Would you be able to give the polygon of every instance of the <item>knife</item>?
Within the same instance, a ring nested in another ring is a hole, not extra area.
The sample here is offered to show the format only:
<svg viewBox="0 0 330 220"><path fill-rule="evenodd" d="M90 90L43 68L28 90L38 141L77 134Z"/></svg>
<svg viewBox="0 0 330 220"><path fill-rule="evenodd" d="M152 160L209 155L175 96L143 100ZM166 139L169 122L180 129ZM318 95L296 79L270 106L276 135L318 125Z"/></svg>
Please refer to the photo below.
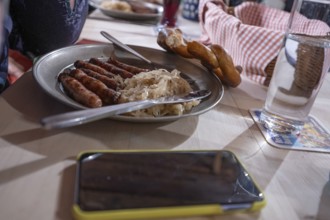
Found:
<svg viewBox="0 0 330 220"><path fill-rule="evenodd" d="M197 90L192 92L185 96L177 96L163 97L156 99L150 99L130 102L103 107L90 109L80 110L46 117L41 120L41 125L47 129L58 128L62 128L75 126L83 124L101 119L111 116L129 112L136 110L148 108L156 105L163 104L170 104L187 102L195 100L202 99L207 97L211 94L211 90Z"/></svg>

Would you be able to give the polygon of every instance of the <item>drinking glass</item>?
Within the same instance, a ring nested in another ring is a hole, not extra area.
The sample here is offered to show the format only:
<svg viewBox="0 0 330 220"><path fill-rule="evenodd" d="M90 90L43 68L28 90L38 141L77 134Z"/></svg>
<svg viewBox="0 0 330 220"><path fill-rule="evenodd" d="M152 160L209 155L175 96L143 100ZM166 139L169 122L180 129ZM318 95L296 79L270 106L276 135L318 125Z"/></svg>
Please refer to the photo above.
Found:
<svg viewBox="0 0 330 220"><path fill-rule="evenodd" d="M329 26L330 22L330 0L295 0L292 9L287 30L284 39L283 46L278 55L275 67L270 84L268 89L266 101L260 117L260 121L265 127L273 132L299 134L304 125L319 91L325 76L329 69L330 63L330 30Z"/></svg>
<svg viewBox="0 0 330 220"><path fill-rule="evenodd" d="M163 12L162 16L158 25L158 29L164 28L167 27L176 27L177 25L177 18L180 6L180 0L163 0Z"/></svg>

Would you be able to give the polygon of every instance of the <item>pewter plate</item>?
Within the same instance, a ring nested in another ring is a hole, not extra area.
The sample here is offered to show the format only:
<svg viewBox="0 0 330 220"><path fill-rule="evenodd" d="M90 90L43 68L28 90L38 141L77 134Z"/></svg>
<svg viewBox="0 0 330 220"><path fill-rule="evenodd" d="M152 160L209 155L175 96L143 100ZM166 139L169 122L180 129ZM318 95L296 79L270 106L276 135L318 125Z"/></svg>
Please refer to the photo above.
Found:
<svg viewBox="0 0 330 220"><path fill-rule="evenodd" d="M142 6L155 11L155 13L133 13L116 10L106 9L101 6L101 3L107 0L90 0L89 3L92 6L99 9L104 15L115 18L126 20L135 20L133 21L142 20L148 20L157 19L162 15L163 11L163 7L155 4L136 0L125 0L126 2L134 4L137 4L142 7Z"/></svg>
<svg viewBox="0 0 330 220"><path fill-rule="evenodd" d="M77 60L88 60L92 57L101 58L105 59L115 54L118 59L126 63L142 67L147 67L144 62L126 52L114 48L113 44L99 44L97 45L78 45L62 48L49 53L41 57L33 66L33 75L38 84L43 88L45 92L57 99L59 101L76 109L86 109L86 107L78 103L65 94L57 81L58 74L66 68L70 67ZM159 67L166 68L170 70L174 68L178 69L181 73L183 77L187 79L191 84L193 89L207 89L211 90L212 94L189 112L185 114L178 116L146 117L136 117L120 115L111 117L113 119L132 122L158 122L173 121L185 117L197 115L204 113L212 108L219 103L222 98L224 91L223 86L218 78L209 72L202 66L198 63L163 51L144 47L129 45L134 49L153 62Z"/></svg>

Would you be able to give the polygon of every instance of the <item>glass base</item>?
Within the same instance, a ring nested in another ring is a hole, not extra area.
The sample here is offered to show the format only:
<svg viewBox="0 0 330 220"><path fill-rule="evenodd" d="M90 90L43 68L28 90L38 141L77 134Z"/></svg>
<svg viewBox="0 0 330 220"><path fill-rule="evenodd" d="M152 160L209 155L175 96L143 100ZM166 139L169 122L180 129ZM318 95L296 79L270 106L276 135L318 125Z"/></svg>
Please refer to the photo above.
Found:
<svg viewBox="0 0 330 220"><path fill-rule="evenodd" d="M298 135L304 127L305 122L303 121L295 120L286 118L270 113L267 111L263 109L260 115L260 122L266 129L271 131L275 133L287 134L291 134Z"/></svg>
<svg viewBox="0 0 330 220"><path fill-rule="evenodd" d="M161 30L162 31L166 30L166 28L173 28L174 29L179 27L177 25L173 26L169 26L168 24L164 24L158 23L155 28L155 30L158 34Z"/></svg>

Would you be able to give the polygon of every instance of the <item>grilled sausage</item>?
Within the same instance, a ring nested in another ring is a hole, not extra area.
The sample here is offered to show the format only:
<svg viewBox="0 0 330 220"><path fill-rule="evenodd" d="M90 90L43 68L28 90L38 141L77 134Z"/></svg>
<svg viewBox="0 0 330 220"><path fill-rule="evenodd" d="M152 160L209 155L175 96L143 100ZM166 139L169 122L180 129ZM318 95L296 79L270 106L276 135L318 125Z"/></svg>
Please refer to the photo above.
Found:
<svg viewBox="0 0 330 220"><path fill-rule="evenodd" d="M112 57L110 57L107 62L116 66L129 72L133 74L137 74L143 72L147 72L151 70L141 68L134 66L123 63L117 60Z"/></svg>
<svg viewBox="0 0 330 220"><path fill-rule="evenodd" d="M106 76L96 72L89 69L82 68L79 70L81 70L89 76L99 80L104 83L107 87L113 89L113 90L117 90L120 86L120 83L116 80L114 78L110 78Z"/></svg>
<svg viewBox="0 0 330 220"><path fill-rule="evenodd" d="M114 78L115 76L116 75L112 73L97 65L92 64L85 61L79 60L78 60L74 62L74 66L77 68L82 68L91 70L98 73L106 76L110 78Z"/></svg>
<svg viewBox="0 0 330 220"><path fill-rule="evenodd" d="M71 97L76 101L81 104L88 107L93 108L101 107L102 105L102 100L95 94L82 85L79 81L70 76L66 74L61 73L58 78L58 80L62 85L64 89L70 97Z"/></svg>
<svg viewBox="0 0 330 220"><path fill-rule="evenodd" d="M96 58L92 58L88 61L92 64L94 64L110 72L120 76L125 79L127 78L131 78L133 75L133 74L112 64L104 62Z"/></svg>
<svg viewBox="0 0 330 220"><path fill-rule="evenodd" d="M94 78L89 76L81 70L79 69L75 69L70 72L70 76L74 77L76 79L80 82L88 89L93 92L101 98L103 105L107 105L116 104L120 94L112 89L108 88L105 84L98 80Z"/></svg>

